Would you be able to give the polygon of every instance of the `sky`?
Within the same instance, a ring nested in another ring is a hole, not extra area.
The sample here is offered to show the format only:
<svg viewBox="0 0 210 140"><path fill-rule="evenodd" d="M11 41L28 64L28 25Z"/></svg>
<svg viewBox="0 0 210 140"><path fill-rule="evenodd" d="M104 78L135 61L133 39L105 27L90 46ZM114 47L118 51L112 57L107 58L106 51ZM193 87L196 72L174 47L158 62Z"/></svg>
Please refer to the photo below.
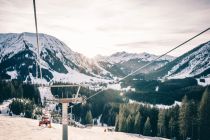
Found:
<svg viewBox="0 0 210 140"><path fill-rule="evenodd" d="M109 55L116 52L123 51L134 53L146 52L159 55L176 46L205 29L210 27L210 0L36 0L38 24L38 28L39 32L54 36L62 41L73 50L83 54L89 57L93 57L99 54L102 55ZM0 0L0 33L10 33L35 32L33 9L33 0ZM173 52L169 55L178 56L190 50L200 44L210 40L210 31L209 31L190 43Z"/></svg>

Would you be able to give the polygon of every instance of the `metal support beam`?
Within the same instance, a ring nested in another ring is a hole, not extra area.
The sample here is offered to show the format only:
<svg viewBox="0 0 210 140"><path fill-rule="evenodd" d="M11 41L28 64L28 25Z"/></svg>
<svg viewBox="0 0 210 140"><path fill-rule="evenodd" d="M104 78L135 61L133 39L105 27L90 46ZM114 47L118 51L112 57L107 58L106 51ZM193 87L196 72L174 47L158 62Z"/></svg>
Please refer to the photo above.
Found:
<svg viewBox="0 0 210 140"><path fill-rule="evenodd" d="M68 140L68 103L62 103L62 123L63 127L62 125L63 129L62 140Z"/></svg>
<svg viewBox="0 0 210 140"><path fill-rule="evenodd" d="M76 85L49 85L48 87L54 88L55 87L63 87L61 88L66 87L80 87L82 85L78 85L74 84ZM47 86L47 85L46 84L46 86Z"/></svg>

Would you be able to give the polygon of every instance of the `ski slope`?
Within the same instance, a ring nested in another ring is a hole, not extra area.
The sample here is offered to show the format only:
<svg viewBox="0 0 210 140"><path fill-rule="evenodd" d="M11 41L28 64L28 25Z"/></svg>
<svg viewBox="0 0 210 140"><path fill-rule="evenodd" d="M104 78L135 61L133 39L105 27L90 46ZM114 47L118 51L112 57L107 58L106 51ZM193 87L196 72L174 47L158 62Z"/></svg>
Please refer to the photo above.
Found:
<svg viewBox="0 0 210 140"><path fill-rule="evenodd" d="M48 128L43 126L41 127L38 126L38 121L36 120L29 119L18 117L13 117L2 115L0 115L0 140L61 140L62 138L62 125L58 124L52 124L52 128ZM119 132L104 132L105 127L99 127L81 128L69 127L68 130L69 136L69 140L160 140L163 138L155 138L140 136L132 134L125 133Z"/></svg>

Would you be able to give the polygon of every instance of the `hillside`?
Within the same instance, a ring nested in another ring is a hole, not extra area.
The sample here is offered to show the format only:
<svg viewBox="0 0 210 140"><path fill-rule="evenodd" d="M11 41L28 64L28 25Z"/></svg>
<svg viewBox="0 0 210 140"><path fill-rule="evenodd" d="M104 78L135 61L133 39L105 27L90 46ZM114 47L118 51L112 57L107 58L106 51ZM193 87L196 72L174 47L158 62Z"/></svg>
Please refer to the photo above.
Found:
<svg viewBox="0 0 210 140"><path fill-rule="evenodd" d="M204 77L209 77L210 71L210 41L200 45L188 52L182 55L159 69L146 75L147 78L150 79L164 78L171 79L180 79L188 77L193 77L197 78Z"/></svg>
<svg viewBox="0 0 210 140"><path fill-rule="evenodd" d="M100 79L110 79L110 73L105 70L99 66L95 61L86 57L79 53L73 51L61 41L54 37L44 34L39 34L40 46L40 52L42 71L45 82L54 81L72 82L76 82L76 83L80 82L101 81ZM7 34L0 34L0 79L19 79L23 81L32 82L37 82L35 78L36 76L36 61L37 55L36 38L34 33L19 33L21 34L13 33Z"/></svg>

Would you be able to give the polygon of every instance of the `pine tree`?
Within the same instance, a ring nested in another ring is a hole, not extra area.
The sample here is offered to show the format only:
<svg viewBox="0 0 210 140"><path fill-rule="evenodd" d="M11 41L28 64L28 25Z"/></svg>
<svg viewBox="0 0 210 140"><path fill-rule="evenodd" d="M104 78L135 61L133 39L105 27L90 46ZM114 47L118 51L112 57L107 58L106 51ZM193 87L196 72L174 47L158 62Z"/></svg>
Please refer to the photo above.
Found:
<svg viewBox="0 0 210 140"><path fill-rule="evenodd" d="M85 119L85 123L88 124L92 124L93 120L92 119L92 114L90 110L86 113Z"/></svg>
<svg viewBox="0 0 210 140"><path fill-rule="evenodd" d="M134 132L138 134L140 133L140 129L141 117L140 112L138 112L135 117L134 128Z"/></svg>
<svg viewBox="0 0 210 140"><path fill-rule="evenodd" d="M122 132L126 132L127 130L126 126L127 128L126 123L126 115L127 117L126 106L124 105L120 105L119 114L119 118L118 116L119 120L118 118L119 124L119 131Z"/></svg>
<svg viewBox="0 0 210 140"><path fill-rule="evenodd" d="M116 118L115 127L115 131L119 131L119 115L117 115Z"/></svg>
<svg viewBox="0 0 210 140"><path fill-rule="evenodd" d="M169 132L170 136L169 134L170 137L168 138L174 138L179 139L179 105L175 105L177 106L173 107L170 109L171 111L169 118L170 118L169 121L169 127L170 133Z"/></svg>
<svg viewBox="0 0 210 140"><path fill-rule="evenodd" d="M190 127L189 132L189 136L194 140L198 138L198 107L194 100L191 100L189 103L189 114L190 118L189 121L190 125L189 123Z"/></svg>
<svg viewBox="0 0 210 140"><path fill-rule="evenodd" d="M129 133L132 133L133 131L133 121L131 115L129 115L126 120L126 129L128 130L125 130Z"/></svg>
<svg viewBox="0 0 210 140"><path fill-rule="evenodd" d="M16 93L14 85L11 83L10 82L10 86L11 94L10 92L11 96L11 97L15 97L15 91Z"/></svg>
<svg viewBox="0 0 210 140"><path fill-rule="evenodd" d="M187 96L184 96L183 101L182 99L182 104L180 110L179 117L179 121L180 135L181 135L183 139L187 139L185 138L190 135L190 121L191 117L190 119L189 102Z"/></svg>
<svg viewBox="0 0 210 140"><path fill-rule="evenodd" d="M151 126L150 118L148 116L147 119L145 123L144 128L143 135L147 136L151 136L152 131Z"/></svg>
<svg viewBox="0 0 210 140"><path fill-rule="evenodd" d="M178 124L177 120L174 120L176 119L172 116L169 122L169 127L170 131L169 129L170 133L170 138L177 137L176 133L177 135L177 132L176 132L178 128Z"/></svg>
<svg viewBox="0 0 210 140"><path fill-rule="evenodd" d="M162 137L166 137L166 117L165 110L161 110L159 111L158 120L158 136Z"/></svg>
<svg viewBox="0 0 210 140"><path fill-rule="evenodd" d="M126 127L126 119L123 114L119 114L119 131L122 132L126 132L127 128Z"/></svg>
<svg viewBox="0 0 210 140"><path fill-rule="evenodd" d="M34 102L30 101L25 101L24 105L25 103L24 110L26 119L27 118L32 118L33 114L34 106Z"/></svg>
<svg viewBox="0 0 210 140"><path fill-rule="evenodd" d="M22 84L20 84L17 90L17 95L18 93L17 97L22 98L23 98L23 89Z"/></svg>
<svg viewBox="0 0 210 140"><path fill-rule="evenodd" d="M208 86L205 91L203 95L201 100L199 109L200 121L200 140L206 140L210 138L210 93L209 89L210 87Z"/></svg>

